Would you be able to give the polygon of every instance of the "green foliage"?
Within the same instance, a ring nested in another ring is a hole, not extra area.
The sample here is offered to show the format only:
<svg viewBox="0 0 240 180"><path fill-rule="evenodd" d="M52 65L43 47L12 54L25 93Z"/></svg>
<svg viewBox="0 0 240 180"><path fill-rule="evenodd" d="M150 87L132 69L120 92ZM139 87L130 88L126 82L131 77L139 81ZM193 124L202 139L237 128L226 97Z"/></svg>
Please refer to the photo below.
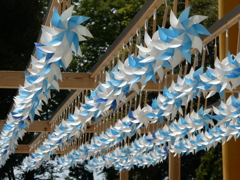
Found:
<svg viewBox="0 0 240 180"><path fill-rule="evenodd" d="M142 168L144 167L135 167L134 169L130 170L129 175L129 179L134 180L148 180L161 179L165 179L163 178L167 177L168 171L168 161L166 160L162 162L153 166Z"/></svg>
<svg viewBox="0 0 240 180"><path fill-rule="evenodd" d="M76 13L83 16L91 17L85 24L92 34L94 38L87 38L87 41L81 43L81 47L83 55L83 57L76 57L75 59L78 65L77 72L88 72L93 66L100 58L102 54L104 54L108 47L110 46L123 30L125 27L142 6L146 0L136 1L138 0L82 0L80 1L72 1L76 4L78 4L75 9Z"/></svg>
<svg viewBox="0 0 240 180"><path fill-rule="evenodd" d="M200 166L196 169L196 180L216 180L223 179L222 168L222 149L221 144L219 144L214 148L213 148L203 156L201 158L201 162Z"/></svg>
<svg viewBox="0 0 240 180"><path fill-rule="evenodd" d="M77 180L77 179L86 180L93 180L93 173L89 172L85 170L84 165L80 164L76 164L78 165L69 168L69 177L70 177Z"/></svg>
<svg viewBox="0 0 240 180"><path fill-rule="evenodd" d="M52 162L43 162L40 167L34 170L30 171L27 173L22 173L17 175L17 179L20 180L25 179L23 180L28 180L32 179L37 180L56 180L54 179L59 178L59 175L57 171L55 170L54 169ZM53 160L53 157L50 159ZM23 171L21 170L19 169L19 171Z"/></svg>
<svg viewBox="0 0 240 180"><path fill-rule="evenodd" d="M204 27L208 28L214 24L218 19L218 1L216 0L193 0L195 1L190 1L191 11L191 16L196 15L201 15L208 16L208 18L204 20L201 24L203 24Z"/></svg>
<svg viewBox="0 0 240 180"><path fill-rule="evenodd" d="M104 169L104 175L105 173L106 180L119 180L119 171L116 170L112 167L108 168L110 169Z"/></svg>

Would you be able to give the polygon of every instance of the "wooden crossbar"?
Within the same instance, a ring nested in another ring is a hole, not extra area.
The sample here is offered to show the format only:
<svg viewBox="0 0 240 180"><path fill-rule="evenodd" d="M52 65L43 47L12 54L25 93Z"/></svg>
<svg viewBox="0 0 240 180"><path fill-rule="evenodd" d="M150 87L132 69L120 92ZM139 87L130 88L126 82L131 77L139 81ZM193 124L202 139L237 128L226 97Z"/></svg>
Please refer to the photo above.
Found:
<svg viewBox="0 0 240 180"><path fill-rule="evenodd" d="M15 153L28 154L30 153L30 149L29 145L25 145L19 144L15 150ZM74 149L78 149L79 146L70 146L65 150L62 151L60 150L53 154L64 154L68 153L72 150Z"/></svg>
<svg viewBox="0 0 240 180"><path fill-rule="evenodd" d="M70 89L74 90L85 89L95 89L95 88L97 84L94 80L89 78L90 74L88 73L71 73L65 72L67 73L62 73L63 78L61 79L64 81L58 81L61 89ZM14 89L18 89L19 87L19 85L23 85L25 80L24 71L0 71L0 88Z"/></svg>
<svg viewBox="0 0 240 180"><path fill-rule="evenodd" d="M93 79L89 77L90 73L62 73L63 75L63 81L59 81L59 83L60 89L64 90L68 89L75 90L84 90L88 89L92 90L96 88L97 84ZM23 84L24 78L23 73L25 72L21 71L0 71L0 88L15 89L19 87L19 84ZM160 86L158 83L156 85L153 81L149 81L143 91L163 91L164 86L169 87L171 86L172 81L176 82L178 77L178 75L174 74L169 74L166 78L166 84L163 83L165 82L160 82ZM240 92L240 87L238 87L232 91L226 90L224 91L229 92ZM138 84L139 86L140 88L140 84Z"/></svg>
<svg viewBox="0 0 240 180"><path fill-rule="evenodd" d="M53 129L49 123L49 121L33 121L32 125L31 123L28 129L27 127L25 130L27 132L51 132ZM88 126L85 132L88 133L93 133L98 131L94 130L94 125L90 126ZM0 120L0 127L2 130L3 125L7 122L4 120ZM111 124L108 122L106 122L106 124ZM99 132L101 132L100 130Z"/></svg>

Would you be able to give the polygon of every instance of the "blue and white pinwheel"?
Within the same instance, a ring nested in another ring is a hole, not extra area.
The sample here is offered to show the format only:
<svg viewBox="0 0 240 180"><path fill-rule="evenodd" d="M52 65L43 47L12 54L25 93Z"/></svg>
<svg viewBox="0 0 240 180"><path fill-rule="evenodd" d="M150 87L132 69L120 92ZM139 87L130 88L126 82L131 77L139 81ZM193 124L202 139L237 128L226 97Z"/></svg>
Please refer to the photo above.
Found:
<svg viewBox="0 0 240 180"><path fill-rule="evenodd" d="M140 50L151 56L143 62L148 62L154 60L154 59L159 60L168 60L172 67L173 68L180 63L180 57L185 57L190 64L191 62L191 48L197 48L201 53L202 49L202 40L200 39L199 34L210 35L210 33L199 23L208 17L205 16L197 15L190 18L187 17L189 16L190 6L183 11L178 20L172 11L170 15L170 22L171 26L169 29L158 27L158 31L156 31L151 39L146 31L145 34L145 41L147 48L139 46ZM155 58L149 58L153 56Z"/></svg>

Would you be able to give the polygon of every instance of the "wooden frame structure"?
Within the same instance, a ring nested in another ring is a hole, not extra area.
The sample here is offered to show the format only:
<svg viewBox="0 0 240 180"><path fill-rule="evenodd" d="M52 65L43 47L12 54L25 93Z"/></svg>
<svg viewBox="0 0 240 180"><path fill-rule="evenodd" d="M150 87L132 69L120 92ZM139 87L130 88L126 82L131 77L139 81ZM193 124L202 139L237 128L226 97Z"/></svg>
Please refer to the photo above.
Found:
<svg viewBox="0 0 240 180"><path fill-rule="evenodd" d="M145 25L146 20L152 19L153 25L152 33L156 31L156 17L153 15L160 6L164 4L164 0L148 0L141 10L137 14L130 23L111 46L91 70L90 73L63 73L63 81L58 83L61 89L69 89L73 90L65 100L58 108L49 121L34 121L26 131L29 132L39 132L38 136L31 144L18 146L15 153L31 153L35 149L40 146L43 141L47 136L48 133L52 131L54 127L60 123L62 119L66 119L69 112L73 112L75 106L79 107L80 103L84 103L84 96L89 94L89 90L95 89L99 82L104 82L106 66L108 70L114 67L115 63L115 59L119 59L124 60L127 53L131 54L132 53L137 54L137 49L136 45L140 44L140 34L141 30L146 31L148 30ZM135 92L129 93L126 103L121 102L117 108L117 115L111 110L109 111L107 116L102 116L99 120L100 123L94 123L87 128L81 141L79 139L76 144L69 146L66 150L62 150L55 152L61 154L65 154L73 149L77 149L81 143L83 143L91 138L91 133L100 133L115 123L117 118L121 118L127 111L129 107L133 106L135 107L142 102L146 105L148 92L151 91L162 92L164 86L170 87L172 81L176 81L178 75L185 76L187 72L187 66L180 68L177 74L168 74L164 80L164 81L154 84L151 80L143 90L143 95L142 93L138 95ZM202 65L204 64L206 53L206 46L234 25L238 23L240 18L240 5L239 5L223 18L214 24L209 30L212 35L207 37L202 37L204 48L203 46ZM24 72L8 71L0 71L0 88L18 88L19 84L23 84L24 78ZM60 13L71 5L71 1L64 0L60 3L56 0L51 0L49 6L44 25L50 25L50 19L53 7L56 7ZM142 133L146 133L162 127L159 123L158 125L152 125L142 130ZM164 17L162 26L165 26L169 7L165 6ZM176 171L180 172L179 165L181 161L176 161L175 165L171 166ZM126 180L129 177L125 171L121 175L122 179ZM194 58L194 63L191 65L187 65L196 68L197 58ZM177 12L177 1L174 0L174 11ZM0 127L1 129L5 121L0 119ZM232 92L240 92L240 87L238 87ZM190 111L193 110L193 102L192 100ZM178 179L180 175L169 178ZM167 74L170 70L166 68L164 71ZM192 54L195 54L196 49L192 49ZM207 99L205 101L205 108L208 104ZM132 39L136 39L136 41L132 43ZM198 106L201 100L197 100ZM106 118L110 119L110 121L106 122ZM238 49L239 51L240 44L238 44ZM185 4L189 4L187 0ZM182 62L186 60L183 58Z"/></svg>

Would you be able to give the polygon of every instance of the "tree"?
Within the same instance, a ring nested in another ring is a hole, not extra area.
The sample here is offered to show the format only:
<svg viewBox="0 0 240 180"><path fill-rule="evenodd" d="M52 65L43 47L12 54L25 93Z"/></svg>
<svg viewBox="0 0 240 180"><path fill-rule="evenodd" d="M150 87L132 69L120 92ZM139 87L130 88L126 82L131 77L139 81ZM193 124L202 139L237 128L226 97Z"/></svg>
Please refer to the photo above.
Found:
<svg viewBox="0 0 240 180"><path fill-rule="evenodd" d="M222 149L221 144L219 144L214 148L213 148L208 152L204 154L201 158L201 162L200 166L196 169L196 180L206 180L204 179L212 180L216 180L223 179L222 168Z"/></svg>
<svg viewBox="0 0 240 180"><path fill-rule="evenodd" d="M77 180L79 179L84 180L93 180L93 173L91 172L89 172L84 169L84 165L80 164L76 164L78 165L69 168L69 177L71 177Z"/></svg>

